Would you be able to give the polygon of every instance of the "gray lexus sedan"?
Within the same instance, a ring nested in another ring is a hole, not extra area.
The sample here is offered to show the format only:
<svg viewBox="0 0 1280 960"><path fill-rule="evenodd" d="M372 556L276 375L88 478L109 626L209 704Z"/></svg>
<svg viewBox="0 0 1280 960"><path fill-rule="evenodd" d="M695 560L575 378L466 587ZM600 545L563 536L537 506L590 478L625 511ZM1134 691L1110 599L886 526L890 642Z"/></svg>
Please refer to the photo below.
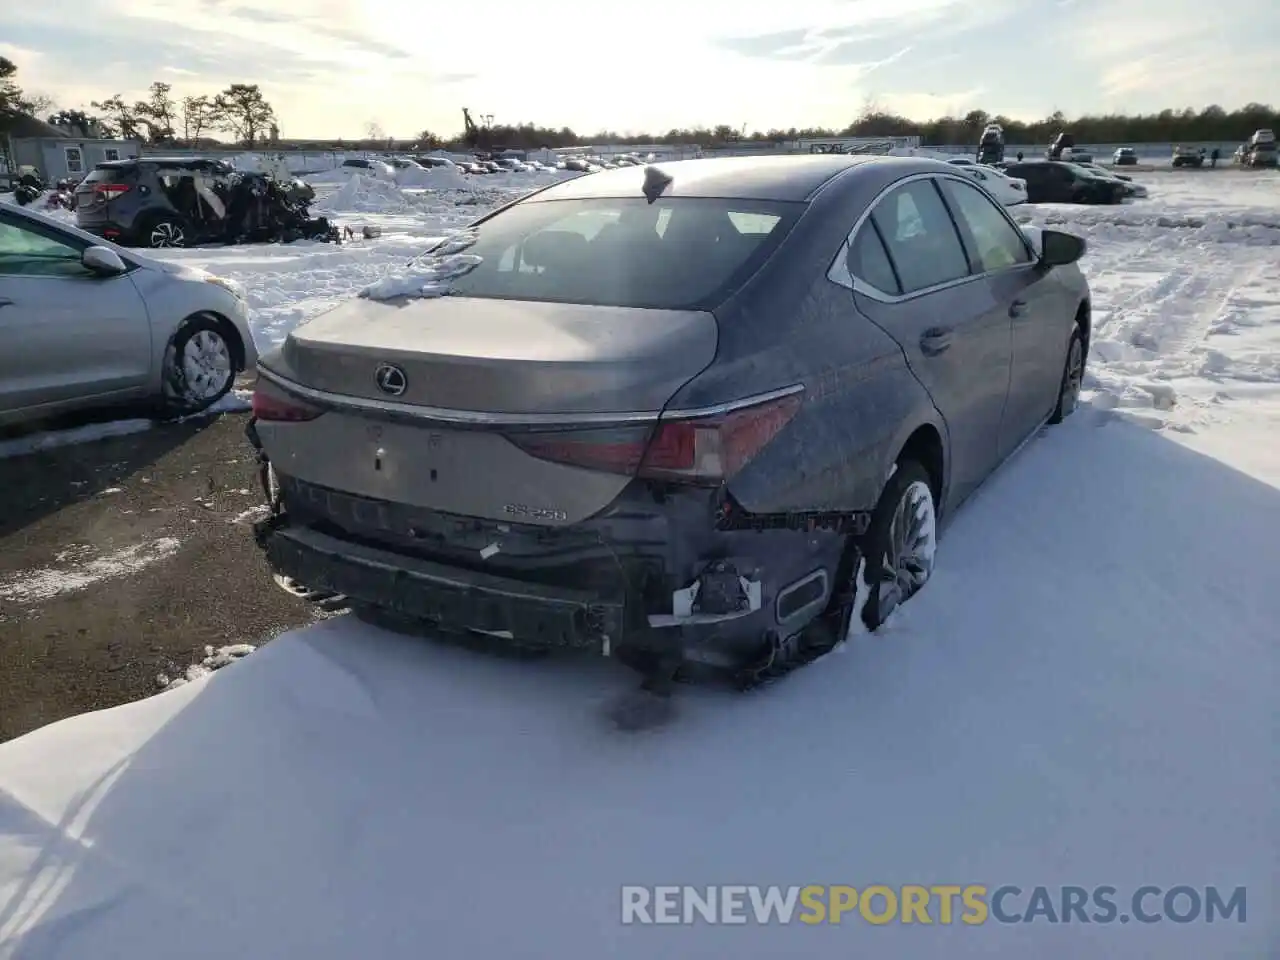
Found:
<svg viewBox="0 0 1280 960"><path fill-rule="evenodd" d="M703 159L618 169L555 184L499 209L414 261L409 283L382 285L296 329L278 351L262 356L248 437L258 450L272 511L255 532L278 575L372 613L534 647L578 647L615 655L655 676L696 663L748 676L825 651L852 629L875 628L931 576L940 524L1044 422L1057 423L1077 405L1090 339L1090 293L1077 263L1085 241L1055 230L1022 230L995 199L953 166L926 159L813 155Z"/></svg>

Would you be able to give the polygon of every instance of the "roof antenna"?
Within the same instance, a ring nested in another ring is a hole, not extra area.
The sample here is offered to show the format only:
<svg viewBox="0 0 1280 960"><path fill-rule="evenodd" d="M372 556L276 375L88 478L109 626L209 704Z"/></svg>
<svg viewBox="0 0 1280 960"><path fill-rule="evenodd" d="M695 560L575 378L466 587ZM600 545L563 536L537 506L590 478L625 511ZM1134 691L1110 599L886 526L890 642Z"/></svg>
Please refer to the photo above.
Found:
<svg viewBox="0 0 1280 960"><path fill-rule="evenodd" d="M673 182L673 177L655 165L648 165L644 171L643 194L651 206Z"/></svg>

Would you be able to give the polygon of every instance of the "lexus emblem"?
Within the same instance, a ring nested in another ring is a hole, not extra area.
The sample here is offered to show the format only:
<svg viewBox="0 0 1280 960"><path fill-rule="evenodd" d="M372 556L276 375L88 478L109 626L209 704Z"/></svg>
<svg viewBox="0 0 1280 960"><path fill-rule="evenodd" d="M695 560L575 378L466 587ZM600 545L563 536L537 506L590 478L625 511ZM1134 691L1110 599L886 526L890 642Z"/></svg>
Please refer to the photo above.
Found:
<svg viewBox="0 0 1280 960"><path fill-rule="evenodd" d="M403 369L395 365L384 363L377 367L375 373L375 382L381 391L392 396L401 396L407 388L407 378Z"/></svg>

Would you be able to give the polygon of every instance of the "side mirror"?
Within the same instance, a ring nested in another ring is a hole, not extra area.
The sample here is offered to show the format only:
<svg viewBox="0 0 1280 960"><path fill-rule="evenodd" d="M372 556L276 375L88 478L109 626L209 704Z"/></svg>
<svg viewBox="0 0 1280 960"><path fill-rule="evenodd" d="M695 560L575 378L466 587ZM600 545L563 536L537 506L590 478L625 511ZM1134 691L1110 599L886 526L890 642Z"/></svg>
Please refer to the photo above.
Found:
<svg viewBox="0 0 1280 960"><path fill-rule="evenodd" d="M82 256L82 263L84 267L96 274L104 276L113 276L125 273L128 269L125 263L112 249L102 246L91 246L85 250Z"/></svg>
<svg viewBox="0 0 1280 960"><path fill-rule="evenodd" d="M1041 235L1041 248L1040 263L1047 267L1064 266L1076 262L1083 257L1087 249L1086 240L1073 234L1044 228Z"/></svg>

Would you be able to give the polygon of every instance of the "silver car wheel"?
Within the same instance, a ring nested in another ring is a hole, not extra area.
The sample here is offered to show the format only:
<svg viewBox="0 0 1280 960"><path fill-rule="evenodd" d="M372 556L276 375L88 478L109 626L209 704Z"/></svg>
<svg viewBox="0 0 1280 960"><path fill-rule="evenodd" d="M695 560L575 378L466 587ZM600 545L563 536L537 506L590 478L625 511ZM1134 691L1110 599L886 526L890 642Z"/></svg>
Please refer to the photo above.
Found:
<svg viewBox="0 0 1280 960"><path fill-rule="evenodd" d="M884 558L883 576L879 584L878 608L881 622L897 607L906 601L926 583L932 572L936 547L936 514L932 491L927 483L915 480L904 490L898 502L890 528L888 550Z"/></svg>
<svg viewBox="0 0 1280 960"><path fill-rule="evenodd" d="M201 329L188 339L183 348L180 360L183 376L185 397L194 402L201 402L218 396L226 391L234 375L234 369L229 348L224 337L214 330Z"/></svg>
<svg viewBox="0 0 1280 960"><path fill-rule="evenodd" d="M150 233L149 240L151 248L160 248L181 247L185 246L185 234L180 225L167 221L155 224Z"/></svg>

